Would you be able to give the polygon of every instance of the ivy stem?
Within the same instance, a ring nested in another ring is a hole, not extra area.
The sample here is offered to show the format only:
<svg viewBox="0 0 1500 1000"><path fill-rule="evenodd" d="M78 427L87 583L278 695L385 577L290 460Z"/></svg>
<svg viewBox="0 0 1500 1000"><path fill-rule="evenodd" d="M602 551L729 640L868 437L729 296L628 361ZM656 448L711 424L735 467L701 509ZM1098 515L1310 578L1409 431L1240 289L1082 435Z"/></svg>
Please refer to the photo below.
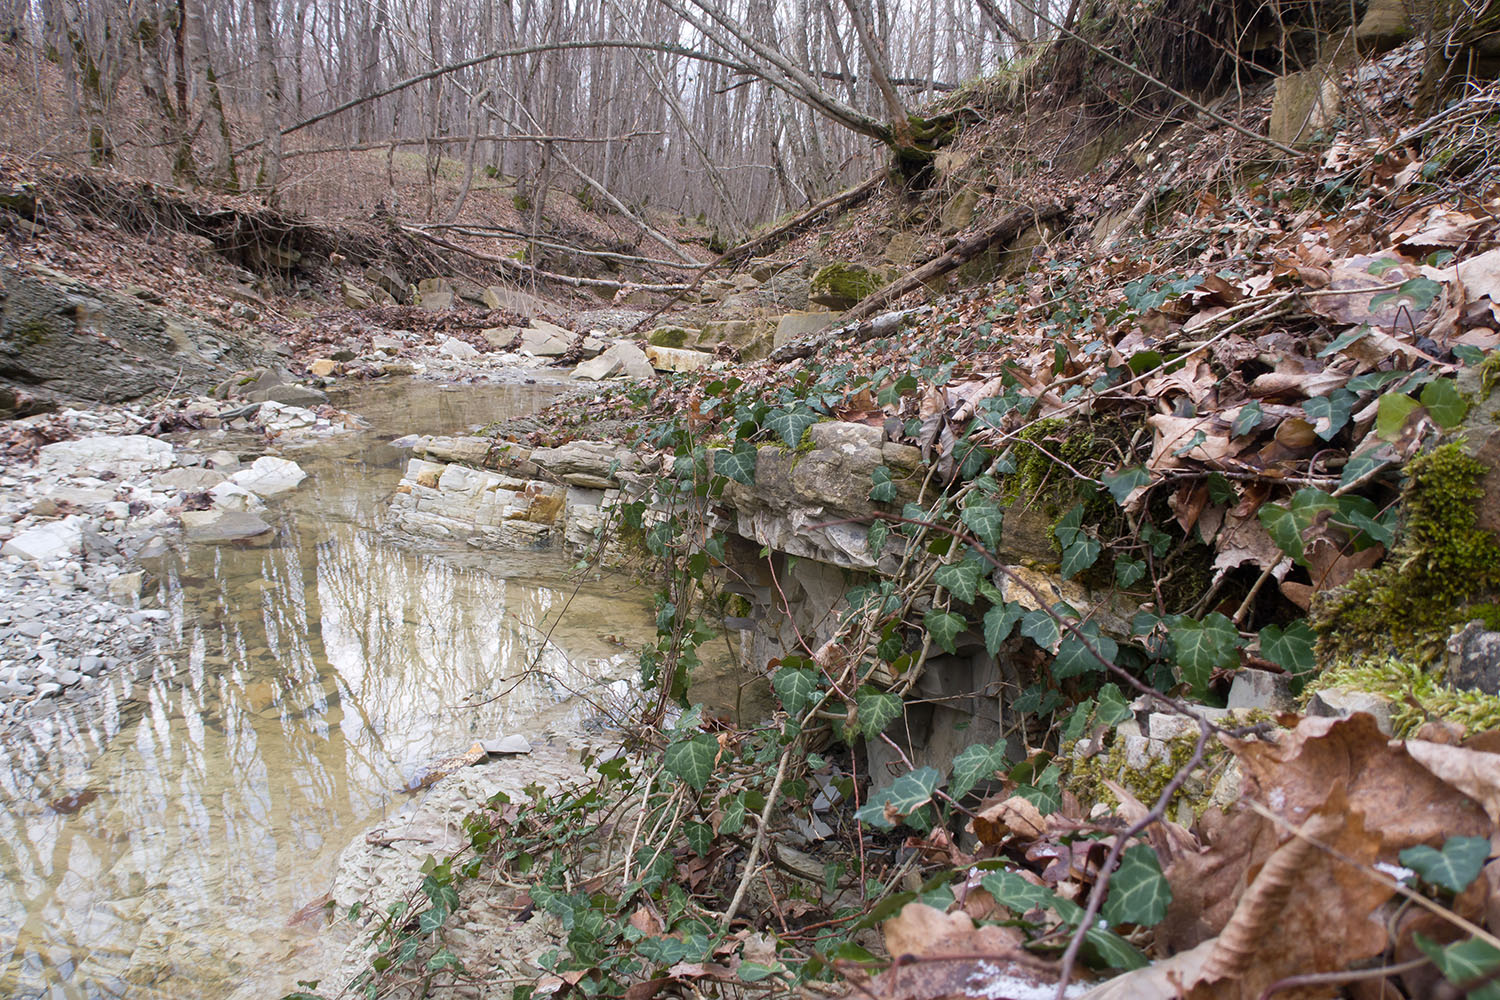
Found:
<svg viewBox="0 0 1500 1000"><path fill-rule="evenodd" d="M754 877L765 841L771 815L777 803L785 777L789 760L793 751L801 743L799 738L794 740L783 750L774 780L759 818L756 834L746 861L745 868L733 897L721 920L721 931L727 932L739 910L750 883Z"/></svg>

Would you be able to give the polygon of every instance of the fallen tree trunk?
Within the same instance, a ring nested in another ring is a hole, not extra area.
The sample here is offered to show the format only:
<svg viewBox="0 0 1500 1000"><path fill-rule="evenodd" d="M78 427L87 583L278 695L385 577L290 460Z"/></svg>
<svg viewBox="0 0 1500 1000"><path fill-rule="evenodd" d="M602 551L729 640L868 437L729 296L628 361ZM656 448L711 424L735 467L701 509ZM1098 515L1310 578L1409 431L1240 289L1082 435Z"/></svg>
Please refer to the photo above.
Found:
<svg viewBox="0 0 1500 1000"><path fill-rule="evenodd" d="M882 309L885 305L951 271L995 246L1009 243L1028 227L1039 226L1062 216L1067 209L1063 204L1054 204L1038 209L1034 208L1016 209L981 231L961 240L949 250L867 296L845 313L845 322L866 319Z"/></svg>
<svg viewBox="0 0 1500 1000"><path fill-rule="evenodd" d="M688 286L680 284L648 284L571 276L543 270L508 257L484 253L438 237L414 227L402 226L401 231L448 250L500 266L501 270L533 276L538 279L578 287L643 290L650 292L680 292L686 290Z"/></svg>
<svg viewBox="0 0 1500 1000"><path fill-rule="evenodd" d="M832 210L852 207L872 195L885 175L878 171L857 186L827 198L805 210L790 220L727 251L701 269L690 284L685 286L669 301L630 328L629 332L635 332L660 316L686 293L695 290L712 271L745 257Z"/></svg>

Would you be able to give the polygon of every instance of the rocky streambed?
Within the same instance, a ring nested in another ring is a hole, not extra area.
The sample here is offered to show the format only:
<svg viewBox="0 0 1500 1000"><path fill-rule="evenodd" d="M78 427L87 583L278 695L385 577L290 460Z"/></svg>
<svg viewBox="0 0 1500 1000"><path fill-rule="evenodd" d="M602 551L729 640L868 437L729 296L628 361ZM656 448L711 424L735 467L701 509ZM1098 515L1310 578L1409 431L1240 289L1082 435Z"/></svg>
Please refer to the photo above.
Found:
<svg viewBox="0 0 1500 1000"><path fill-rule="evenodd" d="M579 581L563 551L484 553L458 533L408 532L391 512L412 455L388 442L409 433L450 435L538 408L565 384L522 371L461 387L404 379L365 384L322 403L203 401L177 408L174 434L152 413L121 407L28 418L58 440L7 462L0 486L0 836L0 995L23 997L204 997L280 995L307 969L333 968L358 928L325 926L325 902L347 903L400 885L414 851L441 853L470 794L566 777L584 745L605 742L610 709L628 696L629 650L652 634L646 596L620 579ZM444 782L429 783L435 761L507 737L529 755L488 759Z"/></svg>

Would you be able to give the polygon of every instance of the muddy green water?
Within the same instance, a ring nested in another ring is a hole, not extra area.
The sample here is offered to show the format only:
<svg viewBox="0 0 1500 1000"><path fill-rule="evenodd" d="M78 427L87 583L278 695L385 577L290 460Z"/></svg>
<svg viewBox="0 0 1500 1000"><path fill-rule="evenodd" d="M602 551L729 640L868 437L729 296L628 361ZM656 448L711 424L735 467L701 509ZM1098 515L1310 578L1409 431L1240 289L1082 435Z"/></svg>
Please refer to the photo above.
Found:
<svg viewBox="0 0 1500 1000"><path fill-rule="evenodd" d="M651 635L646 596L616 579L575 588L561 554L486 554L393 537L382 530L384 502L397 483L405 455L381 443L404 432L447 433L542 405L556 387L442 388L415 383L367 388L334 401L372 420L372 431L281 453L302 463L312 477L295 496L272 503L276 540L266 548L192 546L165 562L144 603L170 611L171 637L151 661L112 676L100 704L68 707L31 724L31 739L0 747L0 997L273 998L294 987L297 972L344 941L324 927L317 905L331 884L334 859L353 837L412 801L403 790L428 764L482 739L518 732L535 741L596 724L598 704L629 689L628 646Z"/></svg>

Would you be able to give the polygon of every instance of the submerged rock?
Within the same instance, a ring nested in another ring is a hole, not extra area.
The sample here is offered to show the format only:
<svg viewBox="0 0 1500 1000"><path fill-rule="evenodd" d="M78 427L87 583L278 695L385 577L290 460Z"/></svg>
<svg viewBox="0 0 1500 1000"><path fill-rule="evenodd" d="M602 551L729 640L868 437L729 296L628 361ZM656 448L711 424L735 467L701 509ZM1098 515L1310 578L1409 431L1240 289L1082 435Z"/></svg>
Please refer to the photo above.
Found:
<svg viewBox="0 0 1500 1000"><path fill-rule="evenodd" d="M243 511L222 510L184 511L182 518L185 534L190 541L209 543L218 543L235 541L257 537L272 532L272 526L254 514Z"/></svg>

